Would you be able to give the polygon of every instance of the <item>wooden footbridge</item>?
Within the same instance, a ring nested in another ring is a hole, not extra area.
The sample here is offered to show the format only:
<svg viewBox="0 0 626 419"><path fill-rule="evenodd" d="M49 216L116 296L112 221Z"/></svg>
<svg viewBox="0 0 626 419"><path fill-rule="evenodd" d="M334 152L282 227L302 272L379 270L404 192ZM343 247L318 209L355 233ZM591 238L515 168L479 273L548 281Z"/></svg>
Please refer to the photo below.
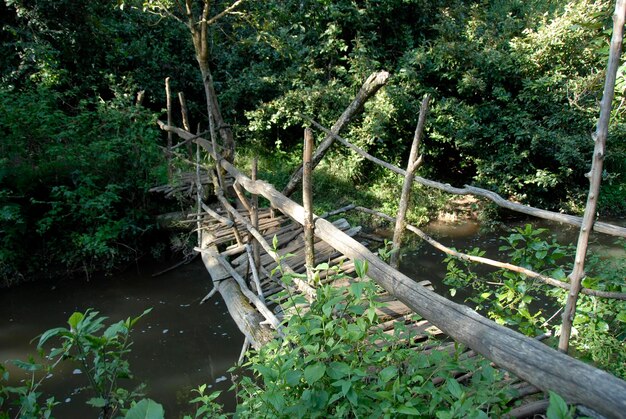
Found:
<svg viewBox="0 0 626 419"><path fill-rule="evenodd" d="M513 417L522 417L544 411L547 405L543 391L552 390L560 394L569 402L608 417L621 417L626 410L626 382L547 346L540 342L497 324L469 308L450 301L432 291L427 280L418 283L384 262L368 248L373 239L342 219L330 222L326 218L354 208L347 207L330 214L312 215L313 223L315 264L324 263L335 265L350 278L337 282L338 286L354 280L354 260L368 261L369 267L368 276L386 290L378 297L387 304L378 313L388 331L393 329L395 321L405 323L417 338L410 344L415 345L431 336L446 337L437 348L448 351L456 341L467 346L466 357L483 356L510 373L507 378L518 390L518 397L524 398L524 403L509 413ZM161 124L163 129L176 133L183 139L193 141L217 159L213 179L216 196L221 208L211 207L201 203L202 212L195 215L201 235L200 244L196 249L200 253L214 284L212 293L219 292L224 299L231 315L250 344L257 348L273 338L280 327L281 307L278 292L286 287L280 276L281 272L306 273L305 237L307 212L304 207L293 201L262 180L253 180L217 154L209 141L178 128ZM315 298L315 289L310 282L295 276L291 291L301 294L308 299ZM221 185L231 185L232 195L238 197L238 204L232 204L224 195ZM256 209L256 199L259 195L269 201L271 208ZM321 282L330 281L322 271ZM413 313L420 315L420 320L414 320ZM223 181L226 174L231 181Z"/></svg>
<svg viewBox="0 0 626 419"><path fill-rule="evenodd" d="M584 218L560 214L511 202L490 191L468 186L457 188L413 175L421 162L417 152L429 99L424 99L407 169L403 170L377 159L340 137L338 133L373 94L384 84L389 76L386 72L375 73L368 78L354 100L329 131L304 115L309 124L325 132L326 137L312 154L312 139L306 140L304 162L281 194L269 183L257 179L254 166L250 178L232 165L232 133L224 125L214 96L207 101L210 124L210 140L173 126L168 104L168 123L158 122L169 136L167 155L171 158L171 136L176 133L186 143L193 142L211 157L214 166L201 169L198 157L196 174L188 176L176 186L157 189L166 193L197 192L199 209L194 220L200 233L197 249L211 276L215 288L206 298L217 292L223 297L230 313L250 345L258 349L280 332L282 312L280 291L286 288L310 301L316 297L315 282L310 280L312 267L320 263L336 266L344 275L336 282L323 270L317 283L331 283L337 287L359 280L354 274L356 261L368 262L368 276L385 290L377 297L386 303L378 312L385 330L392 330L397 322L407 325L413 338L405 343L424 350L449 350L458 342L468 348L462 356L468 360L481 355L506 372L505 382L518 389L517 398L524 401L508 413L512 417L530 416L545 411L547 403L543 392L554 391L579 408L583 414L598 417L626 417L626 382L566 354L578 292L606 298L626 299L626 294L581 288L588 236L591 230L626 238L626 228L594 221L595 205L602 174L602 160L621 46L626 3L620 0L616 6L613 36L604 94L596 135L589 196ZM432 291L428 279L418 282L401 273L370 250L372 238L342 219L331 222L327 218L355 208L349 207L318 216L312 213L309 179L311 171L335 140L363 157L403 176L405 181L397 219L376 213L395 222L394 247L399 243L399 235L407 228L438 249L456 257L520 272L527 277L569 290L558 351L534 339L497 324L467 307L448 300ZM403 220L412 183L417 183L453 194L470 194L488 199L503 207L530 215L581 227L574 271L569 282L560 281L521 267L484 258L467 255L445 247ZM201 190L211 184L220 207L210 207L201 201ZM301 180L303 184L303 206L288 198ZM214 120L224 143L227 159L218 153ZM419 344L433 336L440 338L436 347L425 348ZM269 201L270 208L258 209L258 196ZM288 285L280 277L288 273L294 280ZM461 372L456 380L463 381L468 375Z"/></svg>

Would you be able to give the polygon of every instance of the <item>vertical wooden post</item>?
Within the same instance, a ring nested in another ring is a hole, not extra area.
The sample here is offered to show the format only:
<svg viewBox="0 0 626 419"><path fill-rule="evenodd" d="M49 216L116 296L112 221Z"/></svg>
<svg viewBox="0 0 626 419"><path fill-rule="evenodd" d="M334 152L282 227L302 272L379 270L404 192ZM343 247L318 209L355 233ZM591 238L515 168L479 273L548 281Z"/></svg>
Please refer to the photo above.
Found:
<svg viewBox="0 0 626 419"><path fill-rule="evenodd" d="M200 146L196 144L196 195L197 211L196 215L197 229L197 234L198 246L201 246L202 240L201 218L200 214L202 209L202 201L203 193L201 180L200 173ZM197 134L200 135L200 125L198 124ZM181 106L184 101L184 96L181 104ZM186 128L188 131L190 129ZM191 146L191 143L188 144ZM179 97L180 99L180 92Z"/></svg>
<svg viewBox="0 0 626 419"><path fill-rule="evenodd" d="M252 193L251 201L251 205L253 210L251 217L251 223L254 228L258 230L258 221L259 217L258 212L258 195ZM252 237L252 249L254 265L258 273L260 269L260 250L258 241ZM251 178L254 182L257 180L258 166L258 160L255 156L252 161L251 174Z"/></svg>
<svg viewBox="0 0 626 419"><path fill-rule="evenodd" d="M574 268L570 276L571 287L567 299L563 315L563 322L559 342L559 351L568 352L570 334L575 314L577 298L581 288L581 283L584 276L584 267L590 233L593 226L602 175L602 169L611 110L615 87L616 75L619 64L622 47L623 35L623 29L626 18L626 0L617 0L613 17L613 33L610 48L610 52L602 100L600 107L600 115L598 120L595 134L593 135L594 147L591 170L586 176L590 179L590 185L582 223L577 245Z"/></svg>
<svg viewBox="0 0 626 419"><path fill-rule="evenodd" d="M305 264L307 272L307 277L309 284L313 284L313 272L315 260L314 249L314 231L313 216L312 193L312 156L314 144L312 130L307 127L304 132L303 174L302 180L303 190L304 224L305 260Z"/></svg>
<svg viewBox="0 0 626 419"><path fill-rule="evenodd" d="M393 251L391 255L390 264L392 267L397 268L399 263L399 253L402 236L404 232L406 224L405 218L409 203L414 174L422 161L421 155L418 159L419 145L424 128L430 97L427 93L423 99L421 106L417 125L415 131L408 162L405 176L402 191L394 232L393 241Z"/></svg>
<svg viewBox="0 0 626 419"><path fill-rule="evenodd" d="M171 182L173 176L172 157L172 150L173 137L172 133L168 131L166 157L167 161L168 173L168 178ZM172 112L172 106L170 84L170 77L166 77L165 82L166 98L167 120L170 127L173 123Z"/></svg>
<svg viewBox="0 0 626 419"><path fill-rule="evenodd" d="M190 123L188 113L188 109L186 103L185 97L183 92L178 92L178 98L180 103L181 109L181 114L183 126L185 130L191 132ZM186 146L189 157L192 158L192 146L191 142L187 142L187 148Z"/></svg>

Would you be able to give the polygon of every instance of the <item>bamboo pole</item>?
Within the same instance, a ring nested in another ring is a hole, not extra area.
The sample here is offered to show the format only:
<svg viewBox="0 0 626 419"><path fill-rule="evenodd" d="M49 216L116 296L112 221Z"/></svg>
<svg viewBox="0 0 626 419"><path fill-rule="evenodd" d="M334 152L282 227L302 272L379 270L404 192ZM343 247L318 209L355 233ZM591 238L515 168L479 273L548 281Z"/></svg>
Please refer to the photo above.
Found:
<svg viewBox="0 0 626 419"><path fill-rule="evenodd" d="M254 284L258 295L260 300L265 304L265 300L261 286L260 279L258 274L258 270L255 262L252 249L250 245L246 244L245 246L248 257L248 265L251 269Z"/></svg>
<svg viewBox="0 0 626 419"><path fill-rule="evenodd" d="M232 215L227 210L226 214L228 218L232 223L232 231L236 241L239 246L242 246L244 243L242 238L237 228L236 224ZM216 195L219 196L223 196L223 190L219 181L220 166L215 168L216 175L212 173L212 177Z"/></svg>
<svg viewBox="0 0 626 419"><path fill-rule="evenodd" d="M197 242L199 246L201 242L201 221L202 199L203 193L202 189L202 185L200 173L200 146L196 144L196 168L195 166L196 174L196 201L197 209L196 214L197 230ZM198 127L198 132L200 131L200 127ZM189 143L189 148L191 147L191 143ZM182 103L180 104L184 103L184 97Z"/></svg>
<svg viewBox="0 0 626 419"><path fill-rule="evenodd" d="M600 115L595 133L593 137L594 147L591 170L586 176L591 180L581 228L578 240L573 272L570 275L571 288L567 300L563 314L563 322L559 342L559 350L567 353L576 308L576 304L581 287L582 280L585 275L584 268L589 236L594 223L597 201L600 189L604 156L616 79L622 49L623 29L626 18L626 0L617 0L613 17L613 32L602 101L600 107Z"/></svg>
<svg viewBox="0 0 626 419"><path fill-rule="evenodd" d="M178 92L178 97L181 108L181 114L183 126L186 130L191 132L188 110L184 94L183 92ZM186 146L189 158L193 155L191 142L188 142ZM198 129L198 133L200 132Z"/></svg>
<svg viewBox="0 0 626 419"><path fill-rule="evenodd" d="M419 147L420 142L424 129L430 96L425 94L420 109L419 116L412 143L401 195L398 212L395 225L393 239L393 250L390 260L390 265L397 269L399 262L399 256L402 237L404 232L406 223L405 219L410 199L414 173L422 162L421 156L418 157Z"/></svg>
<svg viewBox="0 0 626 419"><path fill-rule="evenodd" d="M258 195L252 193L251 204L253 210L252 213L251 224L257 231L259 228L258 199ZM259 244L250 232L250 240L252 244L252 249L254 265L257 272L260 268L260 253ZM255 156L252 161L251 173L251 177L253 181L257 181L258 167L258 160Z"/></svg>
<svg viewBox="0 0 626 419"><path fill-rule="evenodd" d="M558 213L537 208L513 202L506 200L496 193L491 191L467 185L462 188L455 187L435 181L423 178L419 176L415 176L414 181L419 184L446 192L451 194L460 195L473 195L482 197L490 200L500 207L513 211L548 220L567 224L580 227L582 224L582 217ZM365 158L400 175L404 176L406 171L373 156L336 134L329 130L310 118L300 115L309 121L312 125L329 135L331 135L338 141L353 151ZM593 229L598 232L619 237L626 237L626 228L617 226L603 222L597 222L593 225ZM163 122L159 122L160 126L165 130Z"/></svg>
<svg viewBox="0 0 626 419"><path fill-rule="evenodd" d="M313 206L312 197L312 155L314 144L313 134L311 129L307 127L304 132L303 170L302 184L303 186L303 206L305 211L304 218L304 234L305 256L305 265L309 284L313 284L315 263L314 240Z"/></svg>
<svg viewBox="0 0 626 419"><path fill-rule="evenodd" d="M167 147L166 156L168 172L168 178L171 183L173 177L172 154L173 136L171 132L168 132L167 137ZM165 80L166 102L167 116L168 125L172 125L173 121L172 110L172 105L170 83L170 77L166 77Z"/></svg>

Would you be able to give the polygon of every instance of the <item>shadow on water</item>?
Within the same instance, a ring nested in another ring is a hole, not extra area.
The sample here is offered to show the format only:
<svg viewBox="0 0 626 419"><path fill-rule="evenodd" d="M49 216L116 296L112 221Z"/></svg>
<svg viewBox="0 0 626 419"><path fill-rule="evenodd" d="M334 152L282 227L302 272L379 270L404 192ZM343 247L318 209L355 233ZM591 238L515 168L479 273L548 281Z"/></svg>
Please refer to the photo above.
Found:
<svg viewBox="0 0 626 419"><path fill-rule="evenodd" d="M205 383L213 390L222 390L221 402L230 410L234 409L234 395L227 391L231 384L227 371L237 360L244 339L229 315L221 298L216 296L201 306L198 301L210 291L211 285L209 277L202 263L198 261L157 277L151 278L154 267L142 266L138 272L131 272L95 281L73 280L63 281L51 289L37 284L28 284L8 290L0 290L0 362L15 359L25 360L31 355L37 359L36 342L31 340L46 330L54 327L67 326L66 321L73 312L93 308L109 318L107 324L139 314L151 306L153 311L138 323L131 335L134 342L129 360L131 369L138 381L147 383L147 396L163 404L167 417L178 417L191 410L188 401L192 398L191 389ZM67 363L45 382L44 392L55 396L62 403L54 409L55 417L95 417L98 411L83 404L88 394L74 394L75 389L86 384L86 379L77 365ZM10 368L12 379L19 372Z"/></svg>

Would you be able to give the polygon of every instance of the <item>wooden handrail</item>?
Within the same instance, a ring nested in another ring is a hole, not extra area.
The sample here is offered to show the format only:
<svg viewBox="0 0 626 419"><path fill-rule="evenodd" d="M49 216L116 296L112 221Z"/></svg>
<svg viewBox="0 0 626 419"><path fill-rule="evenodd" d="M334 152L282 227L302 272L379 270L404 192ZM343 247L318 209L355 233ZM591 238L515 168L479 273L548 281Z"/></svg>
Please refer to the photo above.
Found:
<svg viewBox="0 0 626 419"><path fill-rule="evenodd" d="M495 192L472 186L466 185L462 188L454 187L450 185L427 179L419 176L415 176L414 181L419 184L444 191L451 194L460 195L470 195L479 196L490 200L499 206L513 211L552 221L560 222L579 227L582 225L582 217L554 212L521 204L506 200ZM344 145L363 157L402 176L406 176L406 171L373 156L329 130L310 118L304 117L313 125L328 135L333 137ZM596 221L593 226L593 229L598 232L619 237L626 237L626 228L613 225L609 223Z"/></svg>

